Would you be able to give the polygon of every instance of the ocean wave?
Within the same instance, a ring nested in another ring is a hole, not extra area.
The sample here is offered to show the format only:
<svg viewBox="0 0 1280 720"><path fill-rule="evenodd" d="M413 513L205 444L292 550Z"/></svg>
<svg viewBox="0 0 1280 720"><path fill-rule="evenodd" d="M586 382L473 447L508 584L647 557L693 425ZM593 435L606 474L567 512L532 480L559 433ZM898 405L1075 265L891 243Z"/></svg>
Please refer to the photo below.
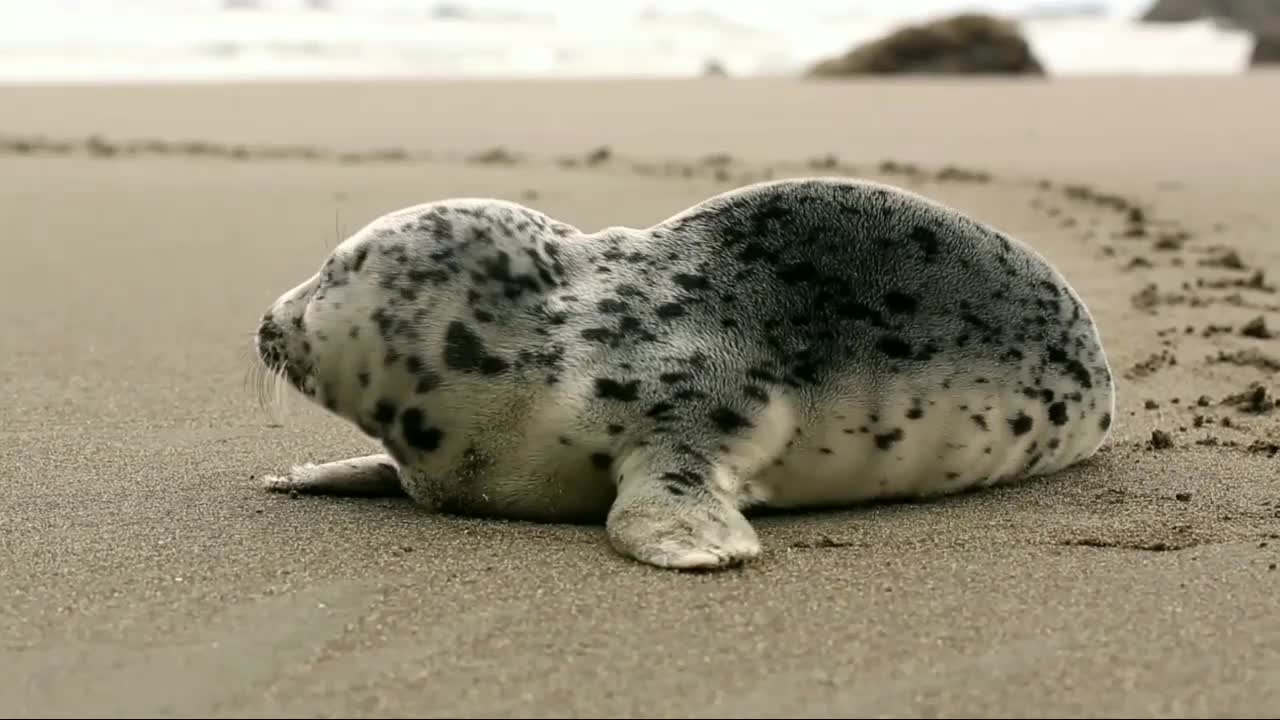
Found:
<svg viewBox="0 0 1280 720"><path fill-rule="evenodd" d="M711 63L737 77L799 74L813 63L883 34L908 17L833 15L824 0L811 0L785 17L776 17L779 4L743 3L729 17L706 10L662 10L660 5L595 4L596 12L518 12L494 3L414 3L390 0L352 10L333 0L310 0L228 9L224 0L190 0L185 3L132 0L110 5L98 0L31 5L9 0L0 6L0 81L191 80L383 77L472 77L689 76L703 74ZM1131 73L1237 73L1247 69L1253 36L1202 22L1173 25L1143 24L1117 17L1049 14L1021 23L1030 43L1050 74Z"/></svg>

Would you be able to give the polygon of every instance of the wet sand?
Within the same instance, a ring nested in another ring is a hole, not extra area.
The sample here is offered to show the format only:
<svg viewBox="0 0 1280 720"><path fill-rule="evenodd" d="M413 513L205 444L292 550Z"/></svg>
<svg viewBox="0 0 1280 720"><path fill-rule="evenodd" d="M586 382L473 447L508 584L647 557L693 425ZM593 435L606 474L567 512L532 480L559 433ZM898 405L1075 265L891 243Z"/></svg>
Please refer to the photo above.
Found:
<svg viewBox="0 0 1280 720"><path fill-rule="evenodd" d="M735 80L0 89L0 230L6 239L0 273L0 631L0 708L6 716L220 716L775 717L921 716L1265 717L1280 706L1280 408L1280 148L1273 125L1280 107L1280 73L1227 79L947 80L854 83ZM280 292L314 270L341 237L386 210L445 196L484 195L523 201L584 228L650 224L710 194L757 179L810 174L851 174L896 183L954 204L1025 239L1064 271L1098 319L1121 393L1112 438L1092 461L1037 482L927 503L898 503L756 520L767 554L742 570L682 575L644 567L613 554L600 527L508 523L427 514L400 500L267 495L255 479L300 461L336 459L374 449L357 431L296 400L282 417L260 410L248 379L253 323Z"/></svg>

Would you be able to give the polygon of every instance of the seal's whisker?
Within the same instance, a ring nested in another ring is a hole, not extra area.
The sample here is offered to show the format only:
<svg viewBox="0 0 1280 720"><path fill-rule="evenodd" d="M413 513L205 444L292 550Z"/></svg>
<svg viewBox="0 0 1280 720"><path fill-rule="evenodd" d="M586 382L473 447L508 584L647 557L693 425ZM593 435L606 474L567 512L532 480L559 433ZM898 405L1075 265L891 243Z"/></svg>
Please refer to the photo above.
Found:
<svg viewBox="0 0 1280 720"><path fill-rule="evenodd" d="M272 401L272 408L277 411L283 410L285 401L285 379L282 372L278 371L272 374L272 387L274 391Z"/></svg>
<svg viewBox="0 0 1280 720"><path fill-rule="evenodd" d="M335 236L334 243L334 247L341 243L342 235L340 215L341 207L335 207L334 228Z"/></svg>
<svg viewBox="0 0 1280 720"><path fill-rule="evenodd" d="M267 379L270 391L269 398L269 408L273 413L273 419L280 419L278 414L281 410L284 402L284 386L286 382L283 373L277 369L268 374Z"/></svg>
<svg viewBox="0 0 1280 720"><path fill-rule="evenodd" d="M243 367L242 384L241 391L247 394L256 392L257 375L260 371L261 364L252 348L241 345L236 354L236 362Z"/></svg>
<svg viewBox="0 0 1280 720"><path fill-rule="evenodd" d="M271 387L273 376L271 369L265 365L261 365L258 370L255 377L255 389L260 410L269 411L269 407L271 399Z"/></svg>
<svg viewBox="0 0 1280 720"><path fill-rule="evenodd" d="M253 362L251 358L243 358L244 362L244 367L242 383L242 391L248 393L256 391L256 375L260 372L259 368L261 364Z"/></svg>
<svg viewBox="0 0 1280 720"><path fill-rule="evenodd" d="M266 408L269 412L274 423L281 424L290 411L290 402L297 399L297 395L292 384L288 381L283 367L269 368L265 376L266 391L264 395L267 399Z"/></svg>
<svg viewBox="0 0 1280 720"><path fill-rule="evenodd" d="M268 371L265 365L260 364L253 369L253 391L260 410L264 410L266 406L264 390Z"/></svg>

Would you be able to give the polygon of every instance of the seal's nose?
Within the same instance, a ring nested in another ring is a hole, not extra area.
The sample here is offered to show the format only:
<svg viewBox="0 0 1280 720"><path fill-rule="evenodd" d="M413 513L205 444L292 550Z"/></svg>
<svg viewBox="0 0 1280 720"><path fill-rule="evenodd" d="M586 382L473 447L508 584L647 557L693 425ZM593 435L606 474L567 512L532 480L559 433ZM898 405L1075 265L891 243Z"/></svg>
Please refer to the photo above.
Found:
<svg viewBox="0 0 1280 720"><path fill-rule="evenodd" d="M256 335L256 344L258 352L263 362L272 367L277 367L283 363L283 354L280 347L284 335L278 324L269 315L263 317Z"/></svg>

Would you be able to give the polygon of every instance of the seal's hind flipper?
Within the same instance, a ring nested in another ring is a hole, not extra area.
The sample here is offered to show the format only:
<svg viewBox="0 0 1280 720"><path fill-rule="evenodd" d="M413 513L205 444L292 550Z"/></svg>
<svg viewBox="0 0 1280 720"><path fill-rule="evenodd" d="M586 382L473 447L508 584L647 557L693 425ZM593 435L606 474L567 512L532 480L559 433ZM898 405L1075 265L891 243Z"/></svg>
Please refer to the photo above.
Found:
<svg viewBox="0 0 1280 720"><path fill-rule="evenodd" d="M263 487L272 492L292 492L307 494L376 497L402 497L406 495L401 485L398 466L387 454L377 454L321 464L308 463L294 466L286 475L267 475L262 478Z"/></svg>

